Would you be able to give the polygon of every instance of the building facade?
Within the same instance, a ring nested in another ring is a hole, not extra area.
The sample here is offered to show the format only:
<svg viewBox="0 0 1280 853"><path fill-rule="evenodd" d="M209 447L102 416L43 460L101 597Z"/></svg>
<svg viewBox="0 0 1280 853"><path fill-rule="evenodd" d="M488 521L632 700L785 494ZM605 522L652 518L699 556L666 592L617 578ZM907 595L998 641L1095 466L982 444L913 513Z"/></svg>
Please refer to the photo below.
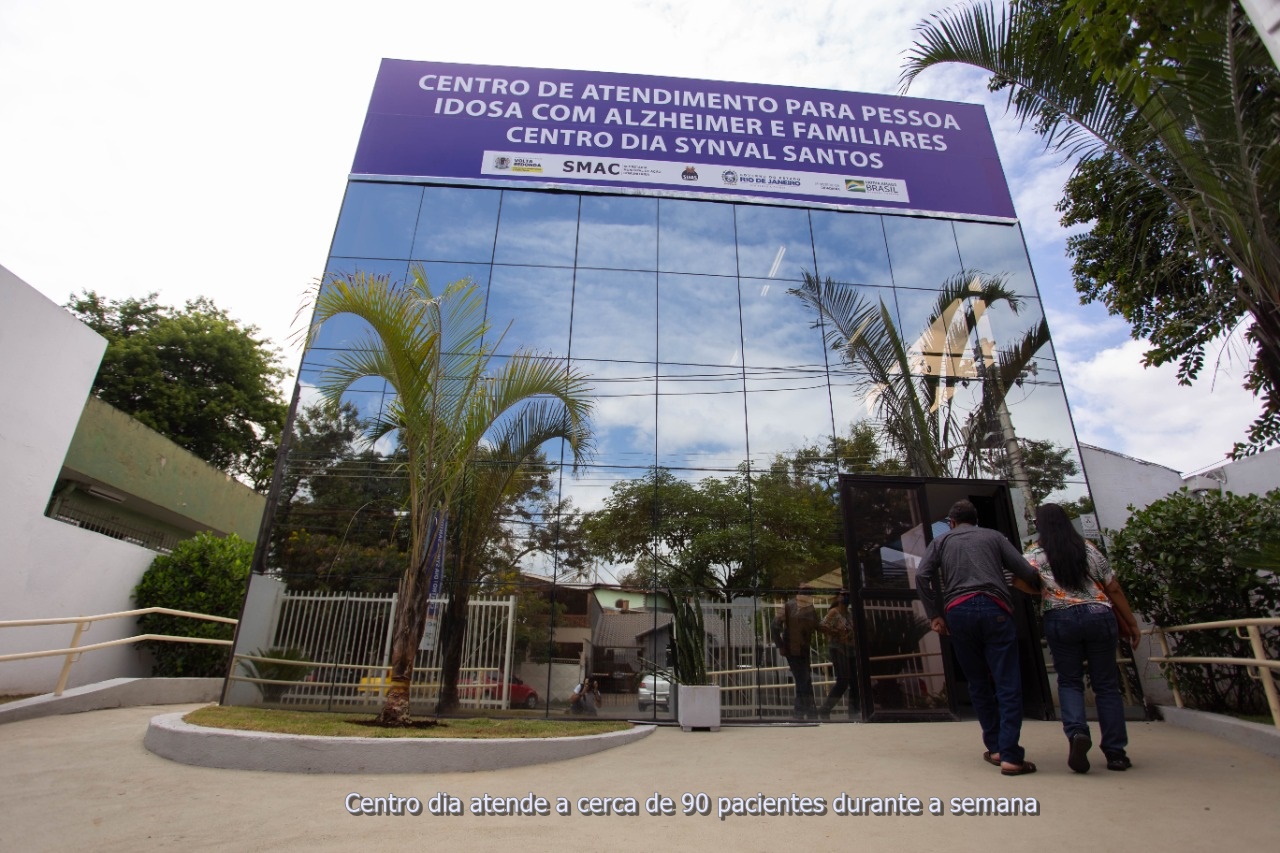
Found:
<svg viewBox="0 0 1280 853"><path fill-rule="evenodd" d="M476 592L521 593L498 553L523 553L517 569L542 576L696 592L725 622L707 630L712 646L727 648L725 687L753 686L743 716L786 714L790 701L766 632L776 595L821 578L821 587L861 586L863 566L849 566L849 535L838 513L837 475L1007 482L1017 523L1038 500L1074 501L1088 495L1065 395L1028 256L983 110L978 106L871 95L628 75L386 61L380 72L326 264L326 282L362 274L402 283L420 268L434 287L469 278L484 294L494 359L530 350L570 363L590 377L594 402L595 455L575 475L561 446L545 446L539 486L505 507L506 537L468 577ZM354 348L370 346L365 321L341 315L322 324L302 358L293 450L282 458L273 537L261 545L259 568L293 588L391 591L403 561L385 557L404 543L396 521L395 442L323 449L319 433L340 434L341 416L314 409L328 372ZM902 598L884 606L906 638L880 633L879 656L918 651L912 666L863 663L864 713L894 704L938 707L952 701L914 603L914 562L948 507L901 505L877 551ZM346 393L348 424L386 411L396 389L370 376ZM533 656L554 635L555 595L520 618L547 621L515 655ZM870 655L880 623L864 609L860 629ZM626 644L637 649L670 619L654 608L654 624ZM813 664L827 666L818 640Z"/></svg>

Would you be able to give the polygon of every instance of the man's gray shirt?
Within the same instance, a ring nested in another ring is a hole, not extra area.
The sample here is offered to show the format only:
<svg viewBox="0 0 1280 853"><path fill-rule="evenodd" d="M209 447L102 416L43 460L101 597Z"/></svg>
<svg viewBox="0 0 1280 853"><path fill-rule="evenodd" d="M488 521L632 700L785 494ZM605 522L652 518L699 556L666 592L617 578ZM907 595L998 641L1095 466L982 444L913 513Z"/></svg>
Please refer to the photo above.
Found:
<svg viewBox="0 0 1280 853"><path fill-rule="evenodd" d="M937 575L941 569L943 609L956 599L978 593L995 599L1011 610L1012 600L1005 572L1010 572L1038 589L1041 583L1038 573L1004 535L995 530L964 524L933 540L917 570L917 585L926 614L931 619L941 616L937 591Z"/></svg>

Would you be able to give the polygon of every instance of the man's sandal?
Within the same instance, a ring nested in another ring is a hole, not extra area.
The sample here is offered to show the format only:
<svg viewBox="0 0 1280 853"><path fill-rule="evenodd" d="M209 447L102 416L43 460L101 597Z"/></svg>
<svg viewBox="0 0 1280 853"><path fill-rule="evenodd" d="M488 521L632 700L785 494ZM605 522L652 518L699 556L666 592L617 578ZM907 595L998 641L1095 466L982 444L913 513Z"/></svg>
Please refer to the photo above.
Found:
<svg viewBox="0 0 1280 853"><path fill-rule="evenodd" d="M984 761L995 766L1001 766L1000 758L996 755L989 751L985 751L982 756Z"/></svg>
<svg viewBox="0 0 1280 853"><path fill-rule="evenodd" d="M1036 772L1036 766L1033 762L1025 761L1022 764L1014 768L1001 768L1002 775L1011 776L1016 776L1030 774Z"/></svg>

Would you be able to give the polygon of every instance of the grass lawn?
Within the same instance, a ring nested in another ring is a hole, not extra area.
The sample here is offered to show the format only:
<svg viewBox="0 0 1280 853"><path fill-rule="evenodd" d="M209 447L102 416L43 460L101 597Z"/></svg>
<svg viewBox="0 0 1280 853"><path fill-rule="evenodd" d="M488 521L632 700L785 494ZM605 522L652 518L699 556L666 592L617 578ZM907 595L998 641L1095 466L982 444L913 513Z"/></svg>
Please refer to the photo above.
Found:
<svg viewBox="0 0 1280 853"><path fill-rule="evenodd" d="M212 705L186 714L183 720L194 725L241 730L336 737L425 738L473 738L477 739L568 737L599 734L630 729L632 724L622 721L555 720L495 717L441 720L438 726L397 729L369 725L374 715L290 711L256 708Z"/></svg>

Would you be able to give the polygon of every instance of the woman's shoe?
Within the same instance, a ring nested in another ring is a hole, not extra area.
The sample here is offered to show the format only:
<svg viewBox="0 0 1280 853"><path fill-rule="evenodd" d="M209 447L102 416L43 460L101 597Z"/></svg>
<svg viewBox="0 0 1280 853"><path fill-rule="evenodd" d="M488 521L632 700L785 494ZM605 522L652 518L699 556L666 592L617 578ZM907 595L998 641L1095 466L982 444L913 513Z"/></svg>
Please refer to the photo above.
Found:
<svg viewBox="0 0 1280 853"><path fill-rule="evenodd" d="M1107 769L1113 771L1126 771L1132 767L1132 762L1127 756L1123 755L1112 757L1108 757L1107 764Z"/></svg>

